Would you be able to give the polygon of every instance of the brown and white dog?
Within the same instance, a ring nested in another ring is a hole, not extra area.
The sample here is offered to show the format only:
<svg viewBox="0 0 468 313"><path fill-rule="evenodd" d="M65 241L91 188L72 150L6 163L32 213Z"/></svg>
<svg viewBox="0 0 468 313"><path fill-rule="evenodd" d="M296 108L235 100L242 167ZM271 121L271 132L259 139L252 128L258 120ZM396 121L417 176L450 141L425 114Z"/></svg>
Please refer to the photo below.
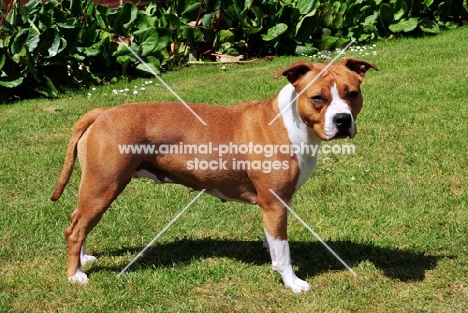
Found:
<svg viewBox="0 0 468 313"><path fill-rule="evenodd" d="M71 225L64 231L68 246L68 280L75 282L86 283L88 279L80 266L96 258L85 253L85 240L89 232L94 228L110 205L133 178L148 177L159 183L173 183L185 185L193 190L203 190L223 200L233 200L251 204L257 204L261 207L266 241L270 251L273 269L281 274L284 284L295 292L310 290L309 284L296 276L292 269L287 236L287 208L272 194L271 189L286 203L291 203L293 195L306 181L316 165L317 155L295 149L294 153L254 154L251 149L247 153L234 149L224 152L221 159L219 153L190 154L178 153L126 153L119 149L122 145L151 145L155 147L209 144L213 147L264 146L268 145L283 146L319 145L321 141L355 136L356 132L355 120L362 107L360 85L368 68L378 69L372 64L355 58L345 58L340 62L332 64L317 78L326 65L298 61L286 68L275 73L275 77L286 76L289 82L274 99L246 102L230 107L196 104L187 104L207 125L203 125L197 117L181 103L148 103L126 104L111 108L95 109L83 115L75 124L58 184L51 198L54 202L59 199L71 175L77 154L82 171L77 208L70 216ZM273 170L268 171L246 164L261 164L273 164ZM219 166L196 167L193 160ZM243 166L236 167L237 160L243 162Z"/></svg>

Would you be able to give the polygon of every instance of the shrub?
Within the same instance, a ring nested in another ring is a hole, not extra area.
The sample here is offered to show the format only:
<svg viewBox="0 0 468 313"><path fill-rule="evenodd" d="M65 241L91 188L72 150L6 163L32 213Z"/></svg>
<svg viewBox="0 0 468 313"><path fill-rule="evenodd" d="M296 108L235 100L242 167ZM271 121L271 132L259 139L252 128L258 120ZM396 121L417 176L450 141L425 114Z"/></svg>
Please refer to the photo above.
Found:
<svg viewBox="0 0 468 313"><path fill-rule="evenodd" d="M0 89L3 97L22 97L40 94L49 97L56 97L60 89L69 86L84 86L92 84L105 83L121 75L148 75L148 69L141 64L121 42L125 42L148 63L152 70L158 72L162 62L170 62L169 45L178 39L173 37L169 22L153 4L144 10L139 10L133 3L127 3L113 11L107 6L93 4L92 0L64 0L60 2L54 0L44 3L39 0L32 0L24 5L15 4L8 17L3 22L0 29Z"/></svg>
<svg viewBox="0 0 468 313"><path fill-rule="evenodd" d="M39 0L32 0L23 6L16 2L2 13L0 29L0 97L7 99L38 95L55 98L60 90L68 87L107 83L118 76L148 75L161 69L170 69L184 61L190 53L197 58L211 57L213 53L254 56L270 54L310 55L319 50L328 50L340 47L352 38L364 42L400 34L407 35L436 34L443 28L447 29L456 27L468 18L468 0L457 1L453 0L337 0L333 1L307 0L168 0L164 9L151 4L142 11L130 2L113 10L106 6L93 4L92 0L54 0L44 3ZM150 71L126 48L123 41L150 66Z"/></svg>

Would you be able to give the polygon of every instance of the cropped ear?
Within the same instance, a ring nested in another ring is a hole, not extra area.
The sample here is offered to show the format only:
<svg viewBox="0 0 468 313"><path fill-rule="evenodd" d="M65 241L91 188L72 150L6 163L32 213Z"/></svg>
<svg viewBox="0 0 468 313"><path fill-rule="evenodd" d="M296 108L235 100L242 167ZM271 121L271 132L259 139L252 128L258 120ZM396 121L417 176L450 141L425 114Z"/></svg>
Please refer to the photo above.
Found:
<svg viewBox="0 0 468 313"><path fill-rule="evenodd" d="M360 77L361 81L364 79L366 72L369 68L373 68L374 70L378 71L378 68L373 64L363 60L351 57L346 57L340 62L343 64L350 69L350 70L355 72Z"/></svg>
<svg viewBox="0 0 468 313"><path fill-rule="evenodd" d="M291 84L293 84L297 81L309 71L313 69L314 67L312 64L304 61L296 61L288 67L284 69L276 71L274 77L275 79L281 76L285 76Z"/></svg>

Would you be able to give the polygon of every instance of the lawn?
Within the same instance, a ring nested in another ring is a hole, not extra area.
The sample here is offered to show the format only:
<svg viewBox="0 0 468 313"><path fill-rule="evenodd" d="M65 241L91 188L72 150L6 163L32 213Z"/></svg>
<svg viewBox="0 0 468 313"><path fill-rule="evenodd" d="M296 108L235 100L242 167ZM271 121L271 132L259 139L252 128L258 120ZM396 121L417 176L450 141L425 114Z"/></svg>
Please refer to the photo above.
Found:
<svg viewBox="0 0 468 313"><path fill-rule="evenodd" d="M426 38L380 41L360 52L348 51L347 55L361 56L379 67L379 72L370 70L363 83L364 107L358 119L358 135L347 142L356 145L355 154L343 155L323 154L313 175L296 195L292 207L358 274L354 277L291 215L289 219L289 236L296 273L311 284L312 291L296 295L283 286L279 275L271 270L270 256L262 250L263 232L259 207L221 201L203 194L121 278L116 275L195 196L184 187L173 185L156 186L151 180L134 180L114 203L87 239L88 252L98 257L98 262L84 266L91 282L83 287L66 281L66 245L63 235L71 211L75 208L80 174L78 165L61 199L55 203L49 201L61 169L71 128L80 115L93 108L128 102L175 99L156 79L122 80L115 84L68 93L55 100L27 100L0 106L0 312L350 312L468 312L468 152L468 115L467 92L468 72L468 31L466 27ZM195 65L161 76L185 101L232 105L241 101L273 97L286 83L284 78L273 79L274 72L298 58L282 57L274 60L242 65Z"/></svg>

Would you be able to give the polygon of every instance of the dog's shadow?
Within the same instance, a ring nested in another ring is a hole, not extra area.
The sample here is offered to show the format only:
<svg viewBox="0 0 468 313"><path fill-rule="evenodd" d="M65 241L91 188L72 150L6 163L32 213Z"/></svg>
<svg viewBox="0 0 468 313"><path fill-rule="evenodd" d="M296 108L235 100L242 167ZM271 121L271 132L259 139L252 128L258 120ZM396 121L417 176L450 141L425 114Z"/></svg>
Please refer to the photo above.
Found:
<svg viewBox="0 0 468 313"><path fill-rule="evenodd" d="M179 265L189 265L193 260L212 257L225 257L237 260L247 264L258 265L271 264L270 254L262 250L262 241L235 241L211 239L202 239L198 240L184 239L168 243L155 245L147 250L128 271L146 268L171 267ZM348 241L332 241L326 243L351 267L356 266L360 263L366 261L370 262L385 275L390 278L402 281L424 281L426 271L434 269L437 265L438 260L445 256L435 256L413 251L380 247L373 244L365 244ZM290 242L291 255L294 263L298 268L297 275L302 278L316 275L327 271L346 270L343 265L318 242ZM114 256L121 256L129 253L136 256L144 247L133 247L114 250L104 251L96 255L97 257ZM87 272L91 274L103 270L110 270L119 272L125 264L121 267L113 266L101 266L97 262Z"/></svg>

